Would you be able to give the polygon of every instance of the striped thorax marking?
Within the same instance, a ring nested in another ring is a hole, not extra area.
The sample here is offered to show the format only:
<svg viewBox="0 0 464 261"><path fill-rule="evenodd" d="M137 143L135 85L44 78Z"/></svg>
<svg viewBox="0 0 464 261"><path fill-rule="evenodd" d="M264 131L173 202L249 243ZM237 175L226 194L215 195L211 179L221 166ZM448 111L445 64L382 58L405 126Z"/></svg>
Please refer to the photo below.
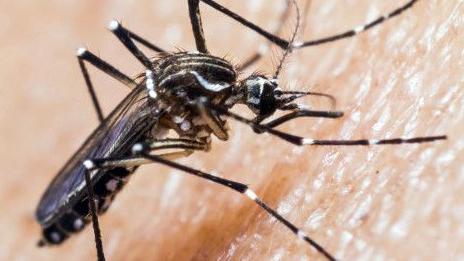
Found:
<svg viewBox="0 0 464 261"><path fill-rule="evenodd" d="M202 79L206 79L210 82L219 83L217 82L227 83L231 83L235 82L237 75L235 69L230 63L223 59L205 54L197 53L190 53L184 52L170 55L159 60L159 61L155 66L156 75L155 76L155 80L158 84L159 88L182 87L193 80L195 74L201 76Z"/></svg>

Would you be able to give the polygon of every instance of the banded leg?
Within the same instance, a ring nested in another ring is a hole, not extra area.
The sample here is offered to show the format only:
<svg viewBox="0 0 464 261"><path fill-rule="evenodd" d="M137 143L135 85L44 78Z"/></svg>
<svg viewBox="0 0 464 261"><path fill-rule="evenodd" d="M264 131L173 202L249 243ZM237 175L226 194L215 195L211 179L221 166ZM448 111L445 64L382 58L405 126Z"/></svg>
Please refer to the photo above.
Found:
<svg viewBox="0 0 464 261"><path fill-rule="evenodd" d="M133 41L134 40L138 42L144 46L154 51L159 53L161 52L165 52L163 49L153 44L134 33L127 29L123 27L120 23L114 20L109 23L108 29L115 34L115 35L132 54L147 68L151 68L152 63L148 57L137 47Z"/></svg>
<svg viewBox="0 0 464 261"><path fill-rule="evenodd" d="M221 178L199 170L165 159L161 157L148 154L144 151L140 151L140 154L144 157L153 162L159 163L184 172L229 188L241 194L245 195L270 215L275 218L301 239L308 243L329 260L337 260L330 253L293 224L282 216L275 210L262 201L247 185L227 179Z"/></svg>
<svg viewBox="0 0 464 261"><path fill-rule="evenodd" d="M85 60L86 61L105 73L110 76L132 89L137 85L137 83L114 67L84 48L79 48L77 52L77 56L79 65L94 106L99 121L103 123L103 118L104 118L102 110L97 97L87 69L85 64Z"/></svg>
<svg viewBox="0 0 464 261"><path fill-rule="evenodd" d="M192 29L194 36L196 44L197 50L202 53L209 53L207 48L202 25L201 16L199 6L199 1L201 0L188 0L189 13Z"/></svg>
<svg viewBox="0 0 464 261"><path fill-rule="evenodd" d="M183 157L189 156L194 151L208 151L210 148L209 144L195 140L180 138L174 139L168 138L166 139L149 141L138 143L133 146L133 152L136 153L140 151L156 151L166 149L178 149L181 151L169 152L155 155L168 160L174 160ZM87 170L102 169L121 167L133 167L148 164L152 162L143 157L135 156L125 157L117 158L118 157L99 158L87 160L83 163Z"/></svg>
<svg viewBox="0 0 464 261"><path fill-rule="evenodd" d="M264 128L258 129L254 128L255 132L260 134L261 133L266 132L266 129L271 129L283 124L291 120L302 117L308 117L331 118L339 118L343 116L343 112L335 111L323 111L301 110L296 110L298 111L291 112L275 119L267 123L260 125L265 127L265 130ZM255 118L254 122L259 123Z"/></svg>
<svg viewBox="0 0 464 261"><path fill-rule="evenodd" d="M91 184L90 174L91 170L86 169L84 173L85 179L85 185L89 199L89 210L91 214L91 218L93 227L95 243L96 244L97 256L97 260L100 261L105 261L105 257L104 252L102 241L101 231L97 214L97 204L95 195L92 187Z"/></svg>
<svg viewBox="0 0 464 261"><path fill-rule="evenodd" d="M105 257L101 237L101 230L99 224L97 212L96 198L91 183L90 172L94 170L100 169L122 167L132 167L139 166L144 164L153 163L152 161L145 158L145 157L137 157L114 158L90 159L82 162L86 169L85 173L85 185L89 198L89 208L91 215L94 234L97 253L98 261L105 261ZM174 160L179 158L188 156L195 150L209 150L209 144L203 143L198 141L186 139L165 139L161 140L158 140L148 143L134 145L133 151L145 150L152 151L163 149L181 149L181 151L164 153L156 156L167 160Z"/></svg>
<svg viewBox="0 0 464 261"><path fill-rule="evenodd" d="M97 261L105 261L104 249L103 248L101 232L97 211L97 204L95 194L91 185L90 172L94 170L100 169L122 167L132 167L139 166L145 164L152 163L152 162L142 157L134 157L130 158L125 158L121 159L111 158L99 159L87 160L83 163L86 168L85 175L85 185L89 199L89 209L91 216L94 234L95 244L97 252ZM158 156L166 159L173 160L190 155L193 152L190 150L185 150L183 151L167 153Z"/></svg>
<svg viewBox="0 0 464 261"><path fill-rule="evenodd" d="M340 140L322 140L302 137L294 135L268 127L264 125L257 124L255 121L248 119L222 108L214 107L213 109L226 116L238 121L246 124L253 128L261 132L265 132L284 140L295 145L301 146L305 145L344 146L358 146L381 145L394 144L417 143L433 142L434 141L447 139L446 135L429 136L409 138L378 139Z"/></svg>
<svg viewBox="0 0 464 261"><path fill-rule="evenodd" d="M109 29L112 30L116 25L119 27L118 31L120 31L128 36L129 38L134 40L139 43L155 52L160 53L166 53L166 51L158 46L157 46L145 39L133 32L124 27L118 22L114 20L110 22Z"/></svg>
<svg viewBox="0 0 464 261"><path fill-rule="evenodd" d="M124 157L120 158L116 157L98 158L87 160L85 161L85 165L88 170L103 169L109 169L119 167L124 167L126 168L135 167L152 163L152 162L142 157L134 156L130 156L128 157ZM192 150L185 149L181 151L171 152L159 154L156 156L162 157L169 160L176 160L183 157L186 157L192 154Z"/></svg>
<svg viewBox="0 0 464 261"><path fill-rule="evenodd" d="M268 42L261 44L257 52L246 59L243 63L239 65L237 69L240 71L244 70L257 62L265 55L269 48L269 42ZM286 0L286 7L285 9L280 16L278 25L273 32L274 35L279 35L282 30L285 23L285 22L289 16L291 8L290 1L292 0Z"/></svg>
<svg viewBox="0 0 464 261"><path fill-rule="evenodd" d="M414 4L418 2L418 0L409 0L407 3L393 10L387 14L379 17L363 25L358 26L353 29L340 33L322 38L293 44L292 48L294 49L324 44L325 43L333 42L342 39L352 37L362 32L370 29L390 19L399 15L405 11L413 7ZM289 45L289 41L285 40L274 34L270 33L257 25L242 17L212 0L201 0L201 1L222 13L254 31L278 46L283 49L287 49Z"/></svg>
<svg viewBox="0 0 464 261"><path fill-rule="evenodd" d="M210 147L208 143L206 143L195 140L183 138L167 138L167 139L151 141L152 142L146 142L140 145L144 146L145 150L154 151L154 150L169 149L177 149L190 150L205 151L209 150Z"/></svg>

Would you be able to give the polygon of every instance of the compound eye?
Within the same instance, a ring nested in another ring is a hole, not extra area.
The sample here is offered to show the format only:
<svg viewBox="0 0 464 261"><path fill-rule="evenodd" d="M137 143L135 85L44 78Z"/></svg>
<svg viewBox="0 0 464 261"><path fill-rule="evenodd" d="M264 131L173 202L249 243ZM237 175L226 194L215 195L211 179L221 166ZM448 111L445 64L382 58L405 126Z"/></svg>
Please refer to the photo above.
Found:
<svg viewBox="0 0 464 261"><path fill-rule="evenodd" d="M275 111L277 107L277 103L275 86L269 82L265 82L264 84L260 86L259 101L259 114L262 115L267 115L271 114Z"/></svg>
<svg viewBox="0 0 464 261"><path fill-rule="evenodd" d="M282 96L283 94L282 90L280 88L276 88L275 90L274 88L274 95L278 96Z"/></svg>

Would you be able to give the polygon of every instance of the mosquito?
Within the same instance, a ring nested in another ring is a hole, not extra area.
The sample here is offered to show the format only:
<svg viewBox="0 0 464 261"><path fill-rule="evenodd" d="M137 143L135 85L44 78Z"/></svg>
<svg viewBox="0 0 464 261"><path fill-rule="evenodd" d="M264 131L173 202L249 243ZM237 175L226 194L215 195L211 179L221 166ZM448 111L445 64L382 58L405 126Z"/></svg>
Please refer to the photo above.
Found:
<svg viewBox="0 0 464 261"><path fill-rule="evenodd" d="M309 95L323 96L333 99L330 95L321 93L281 90L278 80L284 60L293 50L318 45L352 37L397 16L414 5L418 0L412 0L388 13L366 24L345 32L320 39L302 42L294 42L299 28L300 12L295 0L287 4L296 8L297 24L289 40L282 39L275 32L271 33L212 0L188 0L189 15L197 50L192 52L181 51L169 52L151 43L115 21L111 21L108 28L145 68L145 72L133 79L84 48L77 49L78 62L100 123L54 178L43 195L36 210L36 217L42 228L42 236L38 246L61 244L70 236L82 230L88 223L92 223L98 260L105 260L98 217L106 211L117 194L127 182L129 177L139 166L150 163L158 163L231 189L246 196L271 216L329 260L337 260L329 251L263 201L254 191L245 184L219 177L176 162L175 159L188 156L197 151L210 151L213 136L225 142L229 137L225 122L229 119L246 124L257 134L267 133L296 146L312 145L319 146L362 146L430 142L447 139L445 135L408 138L344 140L323 140L301 137L275 129L280 125L300 117L316 117L334 119L342 117L344 112L331 110L311 110L298 104L296 100ZM259 52L239 66L232 65L228 60L212 55L207 47L203 31L199 6L200 2L235 20L263 37L283 50L282 58L272 75L254 73L241 79L237 76L240 72L257 61L263 54ZM108 115L104 117L85 63L90 64L127 86L131 91ZM237 104L245 104L255 116L252 120L230 110ZM150 59L137 47L137 43L157 53L158 57ZM273 114L278 111L287 112L279 118Z"/></svg>

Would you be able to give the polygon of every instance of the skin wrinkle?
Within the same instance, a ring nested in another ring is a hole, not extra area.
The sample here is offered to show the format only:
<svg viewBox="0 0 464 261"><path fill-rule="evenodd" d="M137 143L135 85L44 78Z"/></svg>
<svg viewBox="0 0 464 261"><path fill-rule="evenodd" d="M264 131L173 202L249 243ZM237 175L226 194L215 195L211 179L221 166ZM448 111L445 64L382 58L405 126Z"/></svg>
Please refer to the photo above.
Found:
<svg viewBox="0 0 464 261"><path fill-rule="evenodd" d="M180 162L248 184L272 207L287 206L285 216L332 253L346 260L453 260L464 258L464 223L464 199L461 192L464 181L464 141L460 138L464 130L463 80L464 42L462 38L462 1L420 1L413 9L375 29L350 39L293 53L283 70L280 81L285 89L320 91L337 97L337 109L345 112L345 116L337 120L302 119L282 127L283 130L313 138L380 138L407 135L449 134L449 141L421 145L373 146L366 148L305 147L297 149L268 135L257 136L246 126L230 121L230 142L213 141L212 152L198 153ZM3 59L0 71L0 116L4 124L0 125L1 162L0 207L0 260L57 260L94 260L95 252L90 227L58 247L41 249L35 247L40 232L32 214L41 194L57 171L97 123L74 53L76 47L84 46L129 75L136 75L144 70L104 26L114 17L129 28L170 51L178 47L193 51L194 43L187 15L186 1L141 0L135 3L81 1L74 3L30 3L26 6L12 1L6 3L0 35L3 40L0 55ZM107 214L100 217L107 260L269 260L273 258L280 260L323 260L321 256L240 195L192 177L173 178L171 169L154 165L141 168L117 197ZM315 38L356 26L367 18L391 9L405 1L362 0L350 2L313 0L303 39ZM242 61L263 43L263 39L203 5L202 10L208 48L219 57L225 55L237 63ZM128 92L125 88L91 67L90 72L105 114ZM251 10L241 1L220 0L222 4L269 29L281 7L262 4ZM281 57L280 49L271 47L266 58L255 67L271 74L274 70L272 57ZM321 110L329 106L325 100L311 97L301 101ZM294 23L292 14L283 35L287 37ZM170 182L175 182L175 190L171 191ZM173 198L168 204L166 196Z"/></svg>

